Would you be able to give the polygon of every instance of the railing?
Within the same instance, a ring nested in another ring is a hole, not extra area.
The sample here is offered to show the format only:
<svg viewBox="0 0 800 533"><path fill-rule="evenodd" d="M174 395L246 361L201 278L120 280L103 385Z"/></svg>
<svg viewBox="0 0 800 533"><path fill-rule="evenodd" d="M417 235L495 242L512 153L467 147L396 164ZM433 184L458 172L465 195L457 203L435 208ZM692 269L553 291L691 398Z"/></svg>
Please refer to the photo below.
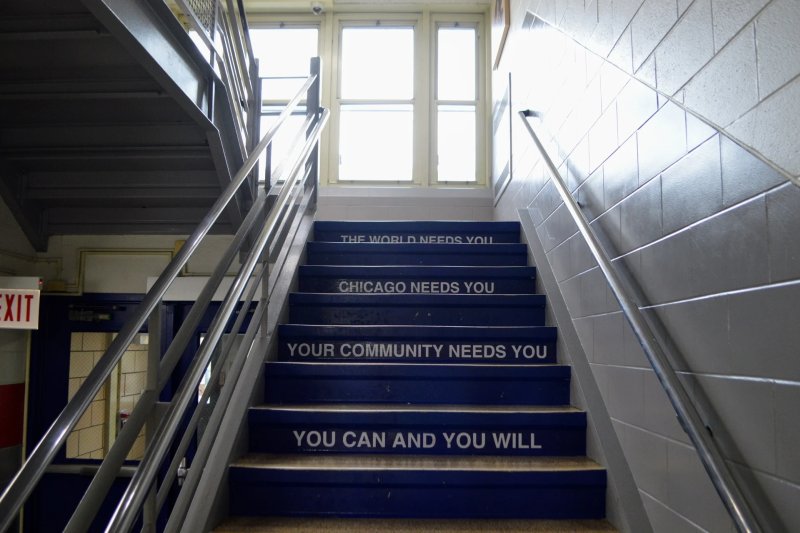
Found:
<svg viewBox="0 0 800 533"><path fill-rule="evenodd" d="M253 147L247 132L257 131L253 126L253 119L259 115L260 102L256 85L257 75L257 68L248 34L247 22L244 13L243 0L168 0L176 6L200 41L199 46L205 49L209 63L227 88L228 102L234 115L238 141L242 154L247 155Z"/></svg>
<svg viewBox="0 0 800 533"><path fill-rule="evenodd" d="M572 196L564 180L529 122L528 118L536 116L534 112L527 110L518 112L538 150L566 207L607 281L624 314L677 415L678 420L694 446L713 484L739 531L756 533L763 531L755 515L702 418L671 365L668 356L635 300L630 295L604 248L576 201Z"/></svg>
<svg viewBox="0 0 800 533"><path fill-rule="evenodd" d="M81 532L88 529L114 481L121 473L124 460L145 423L153 414L158 395L167 382L231 264L249 240L249 252L227 293L200 348L194 357L172 401L152 434L148 435L145 453L106 529L115 533L128 531L142 513L145 527L153 524L174 482L179 465L193 436L207 399L216 392L216 379L207 387L200 404L193 404L199 382L235 313L236 317L231 332L237 334L249 311L260 283L264 288L240 348L234 358L204 435L211 439L232 391L227 388L236 384L245 359L264 355L250 352L253 339L265 323L262 319L269 295L270 250L281 245L291 219L315 204L317 181L317 145L329 113L319 107L319 58L312 58L310 77L248 157L231 182L146 295L131 319L127 322L68 404L49 428L0 498L0 531L5 531L65 443L67 437L121 359L127 348L147 321L151 321L151 331L157 330L161 300L199 245L248 177L286 119L305 96L307 114L303 148L297 159L282 162L276 173L284 177L284 184L265 221L266 191L259 189L257 198L160 362L148 377L148 386L103 461L64 531ZM195 469L191 468L179 495L180 506L174 506L175 519L170 524L181 521L194 487ZM224 342L215 371L217 376L234 343L232 337ZM171 447L173 451L165 480L157 484L156 474L165 462ZM195 457L195 464L204 465L209 444L203 439ZM179 439L178 433L192 409L191 419Z"/></svg>

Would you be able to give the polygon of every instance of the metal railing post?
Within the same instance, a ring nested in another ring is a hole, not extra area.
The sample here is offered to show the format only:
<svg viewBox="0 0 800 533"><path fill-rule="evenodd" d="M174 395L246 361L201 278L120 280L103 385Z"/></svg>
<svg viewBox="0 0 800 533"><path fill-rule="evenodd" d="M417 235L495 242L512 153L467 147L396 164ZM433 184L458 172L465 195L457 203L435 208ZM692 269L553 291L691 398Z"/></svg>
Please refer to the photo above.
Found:
<svg viewBox="0 0 800 533"><path fill-rule="evenodd" d="M306 101L307 117L313 117L314 119L306 133L309 137L320 119L321 107L320 103L321 95L321 61L319 57L314 57L310 59L310 76L314 77L315 81L308 90ZM310 178L313 188L311 200L312 206L316 206L319 186L319 141L318 141L307 163L307 168L310 172Z"/></svg>

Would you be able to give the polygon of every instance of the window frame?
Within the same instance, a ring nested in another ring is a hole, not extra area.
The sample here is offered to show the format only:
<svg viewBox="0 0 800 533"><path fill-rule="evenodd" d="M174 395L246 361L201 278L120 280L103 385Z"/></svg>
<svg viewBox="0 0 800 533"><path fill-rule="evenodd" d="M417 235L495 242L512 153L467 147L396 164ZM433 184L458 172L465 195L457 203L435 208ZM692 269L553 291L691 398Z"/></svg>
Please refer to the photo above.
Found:
<svg viewBox="0 0 800 533"><path fill-rule="evenodd" d="M420 143L423 133L421 126L424 122L420 105L422 91L419 67L419 61L424 57L425 43L420 41L423 34L419 29L425 23L421 13L377 14L334 14L333 21L334 35L331 50L335 63L332 67L332 86L334 90L331 100L331 119L329 127L331 132L328 155L328 171L326 184L332 185L418 186L424 184L424 169L417 156L422 148ZM339 178L339 170L341 110L342 106L360 104L376 105L411 104L413 125L412 153L413 159L411 180L344 180ZM411 100L343 100L342 95L342 81L341 48L344 29L354 27L414 28L414 90Z"/></svg>
<svg viewBox="0 0 800 533"><path fill-rule="evenodd" d="M477 187L486 185L488 173L488 150L486 112L487 93L486 58L485 19L484 15L469 14L434 13L431 18L430 75L430 106L429 110L430 122L430 185L442 187ZM471 105L475 107L476 116L475 181L454 181L438 180L438 110L440 105ZM439 28L468 27L475 29L475 74L475 101L438 100L438 44Z"/></svg>
<svg viewBox="0 0 800 533"><path fill-rule="evenodd" d="M482 8L464 11L439 7L435 10L424 8L416 10L358 11L330 11L318 16L294 12L280 13L255 13L250 18L250 28L315 27L319 29L318 53L322 59L322 105L331 111L330 121L321 138L320 181L321 186L344 187L352 186L383 187L486 188L488 183L491 141L489 132L491 71L488 65L488 11ZM369 25L379 20L392 25L411 21L415 22L415 52L414 137L414 161L411 181L338 181L338 154L340 65L338 55L341 43L341 22ZM436 48L437 24L452 25L456 23L475 25L477 29L477 72L476 177L475 182L453 181L439 181L436 174L437 128L435 117L436 103Z"/></svg>
<svg viewBox="0 0 800 533"><path fill-rule="evenodd" d="M324 47L324 34L326 30L324 20L317 18L311 18L307 16L289 15L284 15L276 18L254 16L250 24L250 30L309 29L317 29L317 55L321 57L327 53ZM274 99L266 98L262 95L259 112L261 120L265 117L261 114L265 108L284 108L288 103L290 99ZM305 116L306 99L302 98L292 116ZM273 176L274 181L272 185L283 183L284 181ZM273 159L270 163L274 166L280 162ZM263 186L265 182L261 180L258 185ZM261 130L261 135L265 134L267 130ZM279 113L271 113L272 116L277 116ZM274 168L269 172L274 172L278 168Z"/></svg>

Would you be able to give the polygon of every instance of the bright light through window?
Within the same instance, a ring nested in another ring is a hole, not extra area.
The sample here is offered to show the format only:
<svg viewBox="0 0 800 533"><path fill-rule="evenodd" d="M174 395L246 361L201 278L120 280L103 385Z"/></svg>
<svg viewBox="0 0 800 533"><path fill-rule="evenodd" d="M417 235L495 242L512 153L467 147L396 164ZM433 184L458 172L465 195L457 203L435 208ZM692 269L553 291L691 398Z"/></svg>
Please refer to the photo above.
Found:
<svg viewBox="0 0 800 533"><path fill-rule="evenodd" d="M285 178L287 176L276 176L275 172L280 164L291 154L294 148L295 152L298 148L293 142L299 133L305 121L305 115L290 115L286 120L283 125L278 131L277 135L273 138L271 156L272 179L273 183ZM264 135L276 121L281 108L277 108L271 111L275 114L263 116L261 122L261 131Z"/></svg>
<svg viewBox="0 0 800 533"><path fill-rule="evenodd" d="M413 44L414 28L374 28L350 27L343 30L341 49L342 72L341 89L341 98L348 100L411 100L413 96L414 74L414 48Z"/></svg>
<svg viewBox="0 0 800 533"><path fill-rule="evenodd" d="M278 115L288 101L295 96L309 75L310 59L318 55L318 28L289 27L251 28L250 34L254 52L259 61L259 76L266 78L262 83L262 98L271 104L262 107L262 112L268 113L261 118L261 135L265 134L274 123ZM300 115L293 115L288 118L272 142L272 162L273 184L276 179L275 172L278 166L289 154L292 148L296 148L292 143L304 121L305 117ZM300 106L297 111L303 111Z"/></svg>
<svg viewBox="0 0 800 533"><path fill-rule="evenodd" d="M477 179L476 172L476 159L477 143L476 136L477 106L476 45L477 35L475 27L444 26L437 29L437 72L436 85L437 107L437 160L436 174L438 182L473 182Z"/></svg>
<svg viewBox="0 0 800 533"><path fill-rule="evenodd" d="M439 181L445 181L470 182L475 180L476 172L475 156L476 146L476 121L475 108L471 106L439 106L437 143L438 149L438 162L437 175Z"/></svg>
<svg viewBox="0 0 800 533"><path fill-rule="evenodd" d="M341 52L341 99L339 131L339 179L343 181L411 181L413 176L414 72L414 29L410 27L346 27L342 29Z"/></svg>
<svg viewBox="0 0 800 533"><path fill-rule="evenodd" d="M288 100L295 96L309 74L310 58L318 55L318 28L288 28L272 28L252 29L250 33L255 56L259 59L259 75L266 78L262 90L264 99L273 100Z"/></svg>
<svg viewBox="0 0 800 533"><path fill-rule="evenodd" d="M411 105L378 106L368 105L351 105L341 107L340 146L340 157L339 176L343 180L392 181L410 181L412 177L413 151L413 110Z"/></svg>
<svg viewBox="0 0 800 533"><path fill-rule="evenodd" d="M438 100L461 101L475 101L476 77L476 33L474 28L447 27L438 29L437 56L437 78L438 82L437 95Z"/></svg>

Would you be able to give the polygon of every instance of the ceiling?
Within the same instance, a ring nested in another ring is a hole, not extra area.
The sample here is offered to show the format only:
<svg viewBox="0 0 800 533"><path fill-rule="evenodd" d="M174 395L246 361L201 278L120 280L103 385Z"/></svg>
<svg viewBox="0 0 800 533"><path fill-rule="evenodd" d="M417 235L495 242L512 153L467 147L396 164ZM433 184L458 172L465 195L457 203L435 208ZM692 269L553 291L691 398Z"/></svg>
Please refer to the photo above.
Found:
<svg viewBox="0 0 800 533"><path fill-rule="evenodd" d="M247 10L254 13L277 12L293 12L297 13L310 12L312 4L321 4L326 11L344 11L352 9L360 11L367 10L371 8L377 11L383 11L389 9L418 9L422 7L446 7L450 8L463 7L471 11L477 8L484 8L490 5L493 0L244 0Z"/></svg>

